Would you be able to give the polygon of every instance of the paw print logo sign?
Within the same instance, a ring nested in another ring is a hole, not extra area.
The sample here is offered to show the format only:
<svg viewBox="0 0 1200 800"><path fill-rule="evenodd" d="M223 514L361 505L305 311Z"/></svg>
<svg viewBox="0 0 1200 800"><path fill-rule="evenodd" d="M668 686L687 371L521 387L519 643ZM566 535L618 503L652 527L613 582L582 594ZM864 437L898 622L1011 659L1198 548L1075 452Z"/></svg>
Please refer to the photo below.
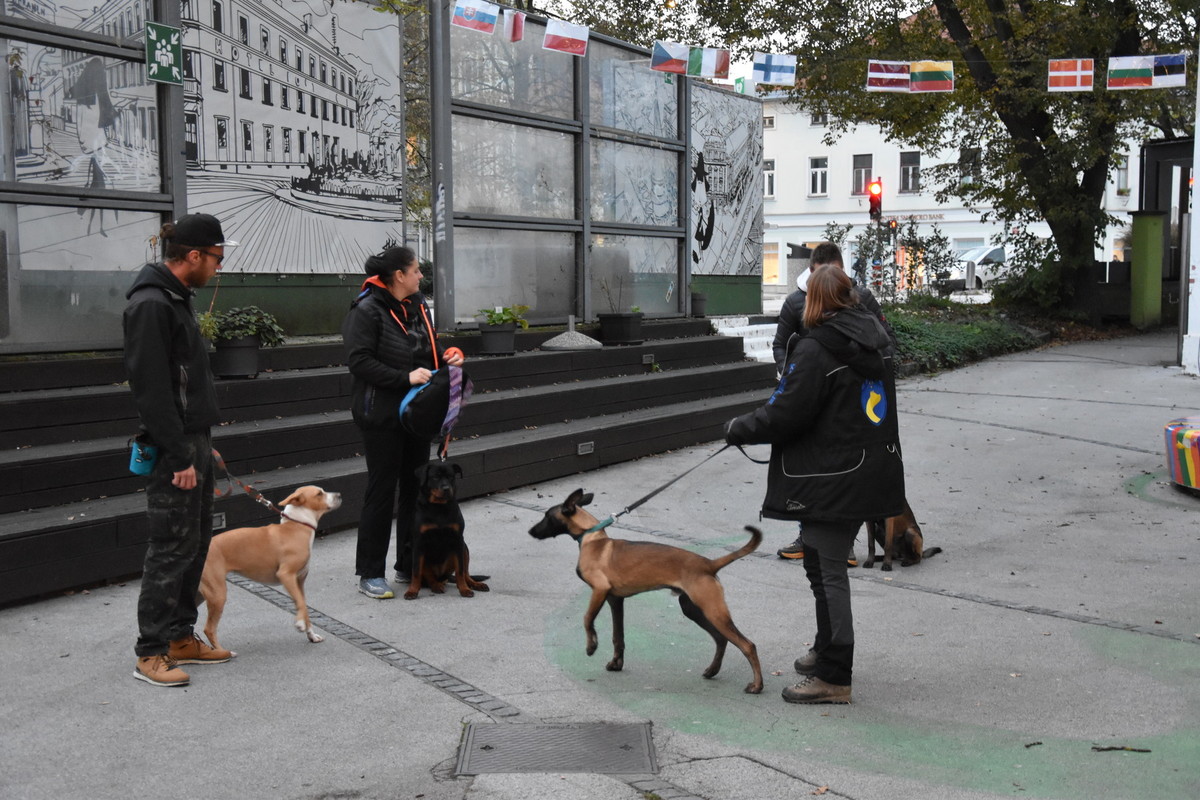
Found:
<svg viewBox="0 0 1200 800"><path fill-rule="evenodd" d="M178 28L147 22L145 35L147 79L151 81L179 85L183 84L181 30Z"/></svg>

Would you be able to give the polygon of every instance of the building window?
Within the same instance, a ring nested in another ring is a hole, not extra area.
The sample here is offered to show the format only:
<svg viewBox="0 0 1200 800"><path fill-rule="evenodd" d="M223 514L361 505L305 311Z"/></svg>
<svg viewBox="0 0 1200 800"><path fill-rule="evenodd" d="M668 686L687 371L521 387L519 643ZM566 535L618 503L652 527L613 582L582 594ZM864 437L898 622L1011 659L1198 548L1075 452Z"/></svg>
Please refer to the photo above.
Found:
<svg viewBox="0 0 1200 800"><path fill-rule="evenodd" d="M215 0L212 4L212 27L215 32L223 32L223 3L219 0Z"/></svg>
<svg viewBox="0 0 1200 800"><path fill-rule="evenodd" d="M261 48L263 53L270 53L270 34L268 29L263 25L260 29Z"/></svg>
<svg viewBox="0 0 1200 800"><path fill-rule="evenodd" d="M981 150L977 148L965 148L960 151L959 163L960 185L965 186L981 183Z"/></svg>
<svg viewBox="0 0 1200 800"><path fill-rule="evenodd" d="M279 40L279 59L282 64L287 65L288 61L288 43L282 36Z"/></svg>
<svg viewBox="0 0 1200 800"><path fill-rule="evenodd" d="M289 88L285 85L280 85L280 107L284 109L290 109L290 101L289 99L290 95Z"/></svg>
<svg viewBox="0 0 1200 800"><path fill-rule="evenodd" d="M763 115L763 130L775 130L775 116L771 115Z"/></svg>
<svg viewBox="0 0 1200 800"><path fill-rule="evenodd" d="M214 59L214 72L213 89L223 92L227 90L225 65L223 61Z"/></svg>
<svg viewBox="0 0 1200 800"><path fill-rule="evenodd" d="M318 106L318 98L314 95L310 96L310 100L309 104L310 108L310 116L314 119L318 117L319 113Z"/></svg>
<svg viewBox="0 0 1200 800"><path fill-rule="evenodd" d="M229 145L228 138L228 118L217 117L216 120L216 144L219 149L227 149Z"/></svg>
<svg viewBox="0 0 1200 800"><path fill-rule="evenodd" d="M239 69L239 85L240 89L239 96L246 99L252 99L251 74L249 70L243 69Z"/></svg>
<svg viewBox="0 0 1200 800"><path fill-rule="evenodd" d="M777 285L784 282L784 277L781 273L780 266L780 244L776 242L763 242L763 265L762 280L764 284L772 284Z"/></svg>
<svg viewBox="0 0 1200 800"><path fill-rule="evenodd" d="M327 64L322 60L320 63L320 81L323 83L327 83Z"/></svg>
<svg viewBox="0 0 1200 800"><path fill-rule="evenodd" d="M1123 153L1114 154L1114 162L1116 167L1115 176L1116 189L1119 196L1128 196L1131 192L1129 180L1129 164L1128 155Z"/></svg>
<svg viewBox="0 0 1200 800"><path fill-rule="evenodd" d="M322 108L321 111L321 120L329 120L329 102L326 100L322 100L321 103Z"/></svg>
<svg viewBox="0 0 1200 800"><path fill-rule="evenodd" d="M239 14L238 17L238 32L239 38L242 44L248 47L249 45L249 34L248 29L249 27L248 18Z"/></svg>
<svg viewBox="0 0 1200 800"><path fill-rule="evenodd" d="M316 58L310 55L308 60L309 68L309 76L315 78L316 76Z"/></svg>
<svg viewBox="0 0 1200 800"><path fill-rule="evenodd" d="M286 155L290 154L291 150L291 136L292 132L290 128L281 128L281 142L282 152Z"/></svg>
<svg viewBox="0 0 1200 800"><path fill-rule="evenodd" d="M268 161L272 160L274 141L274 130L273 126L263 126L264 159Z"/></svg>
<svg viewBox="0 0 1200 800"><path fill-rule="evenodd" d="M852 195L862 195L866 193L866 188L871 179L871 174L873 170L873 156L869 154L855 154L853 158L852 185Z"/></svg>
<svg viewBox="0 0 1200 800"><path fill-rule="evenodd" d="M268 78L263 78L262 84L263 90L262 104L267 105L273 105L272 100L271 83Z"/></svg>
<svg viewBox="0 0 1200 800"><path fill-rule="evenodd" d="M298 131L298 151L301 156L305 155L306 151L307 135L306 131Z"/></svg>
<svg viewBox="0 0 1200 800"><path fill-rule="evenodd" d="M828 125L828 116L827 112L813 112L810 116L810 124L813 126L818 126L823 127Z"/></svg>
<svg viewBox="0 0 1200 800"><path fill-rule="evenodd" d="M354 93L354 87L353 80L352 78L348 80L348 94L353 95Z"/></svg>
<svg viewBox="0 0 1200 800"><path fill-rule="evenodd" d="M915 193L920 191L920 152L916 151L900 152L900 184L899 193Z"/></svg>
<svg viewBox="0 0 1200 800"><path fill-rule="evenodd" d="M764 197L769 198L773 198L775 194L775 162L772 158L763 161L764 193Z"/></svg>
<svg viewBox="0 0 1200 800"><path fill-rule="evenodd" d="M251 122L247 121L241 122L242 138L242 144L244 156L247 161L252 160L253 156L253 127Z"/></svg>
<svg viewBox="0 0 1200 800"><path fill-rule="evenodd" d="M303 114L305 111L304 104L305 97L304 93L298 90L297 93L297 102L296 109L298 113Z"/></svg>
<svg viewBox="0 0 1200 800"><path fill-rule="evenodd" d="M181 5L181 19L195 21L195 13L192 0L182 0Z"/></svg>
<svg viewBox="0 0 1200 800"><path fill-rule="evenodd" d="M828 157L811 157L809 160L809 196L826 196L828 193Z"/></svg>
<svg viewBox="0 0 1200 800"><path fill-rule="evenodd" d="M198 80L199 78L196 67L198 62L198 54L194 51L185 49L183 52L183 74L186 79Z"/></svg>

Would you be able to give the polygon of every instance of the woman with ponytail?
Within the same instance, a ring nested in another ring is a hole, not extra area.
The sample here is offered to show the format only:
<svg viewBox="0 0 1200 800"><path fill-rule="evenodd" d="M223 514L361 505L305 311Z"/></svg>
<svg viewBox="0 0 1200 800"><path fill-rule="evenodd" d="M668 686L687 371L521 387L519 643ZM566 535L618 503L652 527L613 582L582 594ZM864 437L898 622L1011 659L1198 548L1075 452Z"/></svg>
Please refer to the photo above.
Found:
<svg viewBox="0 0 1200 800"><path fill-rule="evenodd" d="M397 582L407 582L411 576L413 527L418 485L415 471L429 460L430 442L411 436L400 427L397 408L412 386L428 383L434 370L447 364L460 366L465 358L457 348L441 350L426 301L418 288L423 276L414 251L406 247L391 247L365 260L366 279L343 324L342 333L349 369L352 376L352 416L362 432L368 477L358 531L356 565L360 593L376 599L390 599L395 595L385 576L387 555L394 508L396 535L395 573Z"/></svg>

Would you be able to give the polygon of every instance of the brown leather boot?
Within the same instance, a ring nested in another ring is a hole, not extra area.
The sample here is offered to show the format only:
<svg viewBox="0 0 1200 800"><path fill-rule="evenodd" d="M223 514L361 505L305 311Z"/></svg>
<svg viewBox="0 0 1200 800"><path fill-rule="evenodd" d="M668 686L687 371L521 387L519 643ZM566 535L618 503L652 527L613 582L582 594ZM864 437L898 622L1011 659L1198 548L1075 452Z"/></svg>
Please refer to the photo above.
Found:
<svg viewBox="0 0 1200 800"><path fill-rule="evenodd" d="M231 651L220 648L213 648L201 639L194 632L189 636L170 642L169 653L170 658L179 664L211 664L228 662L234 655Z"/></svg>
<svg viewBox="0 0 1200 800"><path fill-rule="evenodd" d="M184 671L178 668L175 663L168 655L159 654L151 656L139 657L135 668L134 677L153 685L165 687L185 686L189 684L190 676Z"/></svg>
<svg viewBox="0 0 1200 800"><path fill-rule="evenodd" d="M810 675L798 684L783 689L782 696L786 702L801 704L825 704L832 703L847 704L851 703L851 685L835 685L826 682L814 675Z"/></svg>

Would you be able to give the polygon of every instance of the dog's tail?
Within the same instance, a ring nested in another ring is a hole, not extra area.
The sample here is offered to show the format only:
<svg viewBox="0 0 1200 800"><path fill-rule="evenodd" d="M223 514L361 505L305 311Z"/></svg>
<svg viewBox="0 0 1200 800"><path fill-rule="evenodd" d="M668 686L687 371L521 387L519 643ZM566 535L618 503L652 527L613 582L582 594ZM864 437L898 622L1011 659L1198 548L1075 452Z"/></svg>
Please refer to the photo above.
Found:
<svg viewBox="0 0 1200 800"><path fill-rule="evenodd" d="M764 539L761 530L752 526L745 526L745 530L749 531L751 535L750 539L744 546L737 550L720 557L712 560L715 572L732 562L745 556L756 550Z"/></svg>
<svg viewBox="0 0 1200 800"><path fill-rule="evenodd" d="M933 556L942 552L942 548L938 547L925 548L921 556L924 558L929 558Z"/></svg>

